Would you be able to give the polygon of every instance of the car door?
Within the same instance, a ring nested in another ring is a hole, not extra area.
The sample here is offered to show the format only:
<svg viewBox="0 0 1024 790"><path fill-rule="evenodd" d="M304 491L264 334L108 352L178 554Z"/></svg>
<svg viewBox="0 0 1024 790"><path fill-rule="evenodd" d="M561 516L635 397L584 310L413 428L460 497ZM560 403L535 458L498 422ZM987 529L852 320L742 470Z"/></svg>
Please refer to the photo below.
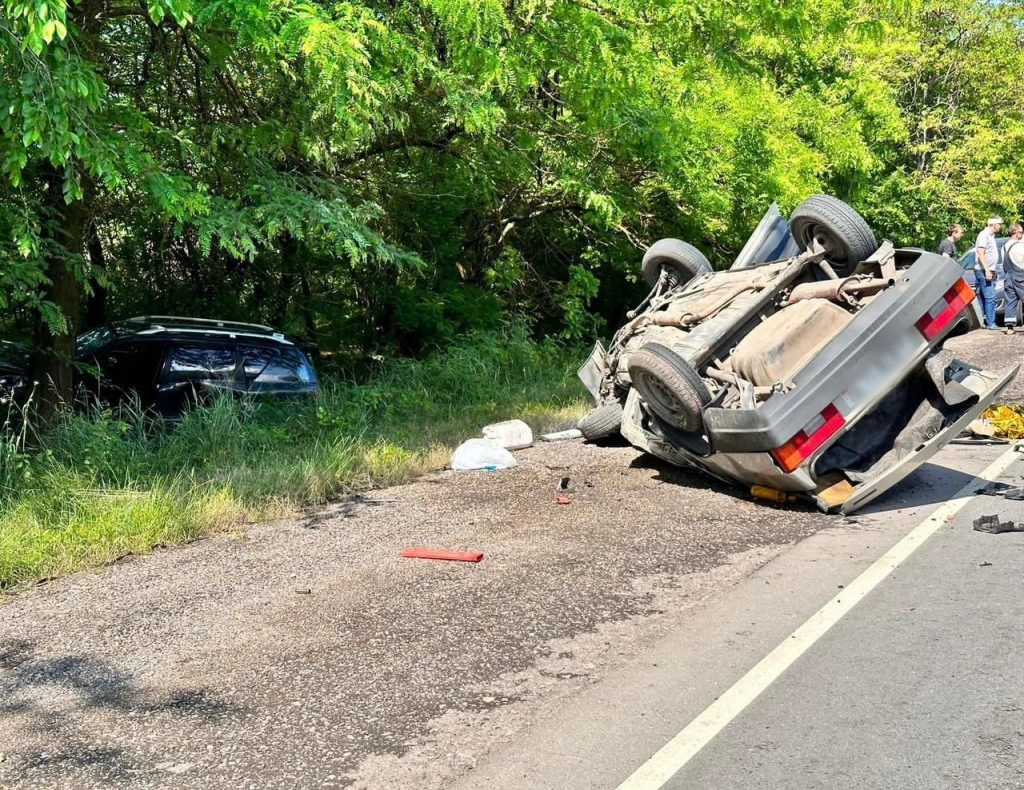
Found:
<svg viewBox="0 0 1024 790"><path fill-rule="evenodd" d="M143 407L151 406L154 401L158 376L163 363L164 347L162 343L149 340L119 342L97 351L91 360L99 374L98 383L88 375L87 380L92 379L101 400L107 403L117 404L136 397Z"/></svg>
<svg viewBox="0 0 1024 790"><path fill-rule="evenodd" d="M734 270L748 268L764 262L782 260L798 254L800 249L790 230L788 222L780 213L777 203L772 203L730 268Z"/></svg>

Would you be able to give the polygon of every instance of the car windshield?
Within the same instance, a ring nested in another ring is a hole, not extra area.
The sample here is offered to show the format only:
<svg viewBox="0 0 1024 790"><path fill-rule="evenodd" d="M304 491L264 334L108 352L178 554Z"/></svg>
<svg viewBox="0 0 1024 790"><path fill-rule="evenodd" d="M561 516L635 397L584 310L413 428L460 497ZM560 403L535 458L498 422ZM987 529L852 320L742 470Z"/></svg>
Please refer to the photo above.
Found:
<svg viewBox="0 0 1024 790"><path fill-rule="evenodd" d="M114 339L114 333L107 327L98 327L82 334L77 338L76 342L77 354L84 355L92 354L104 345Z"/></svg>

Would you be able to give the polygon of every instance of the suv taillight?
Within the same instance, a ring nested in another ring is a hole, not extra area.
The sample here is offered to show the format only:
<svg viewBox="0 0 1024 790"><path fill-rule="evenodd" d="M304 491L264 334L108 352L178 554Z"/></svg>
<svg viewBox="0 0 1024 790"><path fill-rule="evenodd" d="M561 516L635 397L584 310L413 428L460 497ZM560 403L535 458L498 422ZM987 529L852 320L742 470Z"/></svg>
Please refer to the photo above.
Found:
<svg viewBox="0 0 1024 790"><path fill-rule="evenodd" d="M773 457L780 468L788 473L799 467L802 462L840 430L845 423L845 419L834 404L830 404L814 419L784 445L771 451Z"/></svg>
<svg viewBox="0 0 1024 790"><path fill-rule="evenodd" d="M954 286L926 313L914 324L927 340L931 340L943 331L975 297L974 291L962 277Z"/></svg>

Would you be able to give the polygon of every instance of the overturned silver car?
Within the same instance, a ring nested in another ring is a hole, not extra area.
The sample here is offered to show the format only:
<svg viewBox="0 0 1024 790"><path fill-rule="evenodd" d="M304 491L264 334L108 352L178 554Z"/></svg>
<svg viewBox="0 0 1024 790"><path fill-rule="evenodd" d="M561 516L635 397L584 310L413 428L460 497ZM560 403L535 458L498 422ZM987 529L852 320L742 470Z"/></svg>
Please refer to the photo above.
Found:
<svg viewBox="0 0 1024 790"><path fill-rule="evenodd" d="M643 258L643 274L652 290L615 335L607 352L599 344L579 374L599 403L578 426L591 441L619 433L635 447L677 465L699 469L724 480L810 498L822 509L849 513L871 501L918 467L985 409L1017 374L1017 367L994 374L957 360L941 346L952 330L970 325L973 294L956 262L919 249L898 249L888 242L879 243L858 213L836 198L819 194L799 205L787 223L774 204L729 270L716 272L696 247L668 238L653 244Z"/></svg>

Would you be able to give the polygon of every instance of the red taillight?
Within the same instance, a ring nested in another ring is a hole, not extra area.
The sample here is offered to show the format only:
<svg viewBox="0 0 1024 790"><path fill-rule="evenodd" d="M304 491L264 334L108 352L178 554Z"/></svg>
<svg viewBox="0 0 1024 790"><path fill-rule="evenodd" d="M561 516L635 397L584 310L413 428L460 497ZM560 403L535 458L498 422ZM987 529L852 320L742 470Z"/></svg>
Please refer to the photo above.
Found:
<svg viewBox="0 0 1024 790"><path fill-rule="evenodd" d="M975 293L963 278L960 278L954 286L924 315L914 325L929 341L940 334L960 313L975 297Z"/></svg>
<svg viewBox="0 0 1024 790"><path fill-rule="evenodd" d="M791 472L838 431L845 423L845 418L834 405L830 404L822 411L818 417L806 426L784 445L771 451L776 462L786 473Z"/></svg>

